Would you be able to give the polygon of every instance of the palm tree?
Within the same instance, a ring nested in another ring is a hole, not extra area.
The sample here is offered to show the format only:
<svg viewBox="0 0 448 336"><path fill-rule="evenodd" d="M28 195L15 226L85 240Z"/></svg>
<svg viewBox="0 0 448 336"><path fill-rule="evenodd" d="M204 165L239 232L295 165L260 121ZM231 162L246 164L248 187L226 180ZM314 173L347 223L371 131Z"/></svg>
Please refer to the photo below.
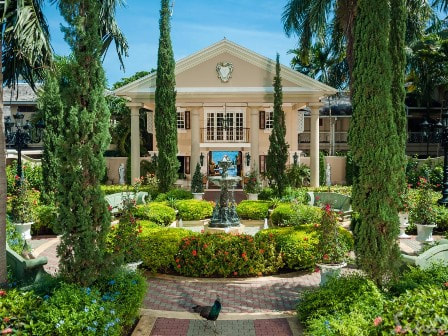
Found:
<svg viewBox="0 0 448 336"><path fill-rule="evenodd" d="M36 81L43 79L44 71L51 65L53 56L48 29L42 10L43 0L6 0L0 4L2 24L2 30L0 54L0 65L4 72L0 71L0 159L0 206L0 284L7 282L6 261L6 180L5 159L5 142L3 124L3 84L14 86L20 78L27 81L34 90ZM103 53L104 55L113 40L115 43L116 49L122 68L123 66L122 57L127 55L128 45L115 20L115 10L118 5L124 5L123 0L101 0L102 7L100 17L103 45ZM60 6L67 0L50 0Z"/></svg>
<svg viewBox="0 0 448 336"><path fill-rule="evenodd" d="M20 77L25 80L34 88L36 79L42 78L44 69L43 65L50 64L52 56L52 50L50 46L48 27L42 13L42 0L7 0L1 5L2 13L2 37L1 35L2 48L0 48L0 60L3 71L0 71L0 189L0 283L7 283L6 260L6 191L5 148L5 141L3 125L3 83L15 85Z"/></svg>
<svg viewBox="0 0 448 336"><path fill-rule="evenodd" d="M296 34L299 38L299 56L304 63L309 62L310 51L315 41L320 41L331 36L329 44L335 55L341 55L345 50L350 80L352 77L352 72L354 64L354 56L353 52L354 42L354 23L356 19L356 12L358 0L289 0L285 6L282 17L285 33L289 36ZM407 23L407 32L406 34L408 42L417 38L421 35L429 19L437 22L437 18L430 4L425 0L406 0L408 12ZM448 10L448 0L433 0L433 6L438 6L444 10Z"/></svg>

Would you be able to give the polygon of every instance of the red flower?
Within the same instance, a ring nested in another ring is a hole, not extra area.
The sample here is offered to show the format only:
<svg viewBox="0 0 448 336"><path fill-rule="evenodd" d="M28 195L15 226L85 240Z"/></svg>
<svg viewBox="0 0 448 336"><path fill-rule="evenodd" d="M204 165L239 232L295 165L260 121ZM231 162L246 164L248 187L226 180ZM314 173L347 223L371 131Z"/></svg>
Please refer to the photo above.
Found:
<svg viewBox="0 0 448 336"><path fill-rule="evenodd" d="M328 254L324 254L323 257L324 260L329 260L329 258Z"/></svg>
<svg viewBox="0 0 448 336"><path fill-rule="evenodd" d="M196 256L197 255L197 251L195 250L193 250L192 253L193 256Z"/></svg>
<svg viewBox="0 0 448 336"><path fill-rule="evenodd" d="M204 244L203 247L205 249L209 246L206 244Z"/></svg>
<svg viewBox="0 0 448 336"><path fill-rule="evenodd" d="M308 237L304 237L304 241L308 241Z"/></svg>
<svg viewBox="0 0 448 336"><path fill-rule="evenodd" d="M176 259L176 263L179 264L180 259L178 259L180 258Z"/></svg>
<svg viewBox="0 0 448 336"><path fill-rule="evenodd" d="M0 296L6 296L7 293L5 292L7 291L1 290L0 291Z"/></svg>
<svg viewBox="0 0 448 336"><path fill-rule="evenodd" d="M20 178L18 175L15 175L15 179L17 182Z"/></svg>
<svg viewBox="0 0 448 336"><path fill-rule="evenodd" d="M234 271L233 274L235 276L239 275L238 274L238 272Z"/></svg>
<svg viewBox="0 0 448 336"><path fill-rule="evenodd" d="M246 258L246 253L244 251L242 254L242 258Z"/></svg>
<svg viewBox="0 0 448 336"><path fill-rule="evenodd" d="M9 328L7 328L1 331L2 336L4 334L9 334L13 333L13 329Z"/></svg>
<svg viewBox="0 0 448 336"><path fill-rule="evenodd" d="M179 264L178 263L177 268L181 268L181 265Z"/></svg>
<svg viewBox="0 0 448 336"><path fill-rule="evenodd" d="M224 254L227 255L228 255L228 251L224 251Z"/></svg>
<svg viewBox="0 0 448 336"><path fill-rule="evenodd" d="M260 249L259 252L261 254L265 253L264 252L264 249Z"/></svg>
<svg viewBox="0 0 448 336"><path fill-rule="evenodd" d="M331 208L330 204L326 204L325 206L325 210L328 214L331 210Z"/></svg>
<svg viewBox="0 0 448 336"><path fill-rule="evenodd" d="M319 272L320 271L319 267L316 266L314 270L314 272Z"/></svg>
<svg viewBox="0 0 448 336"><path fill-rule="evenodd" d="M112 211L113 207L110 205L108 205L108 211Z"/></svg>
<svg viewBox="0 0 448 336"><path fill-rule="evenodd" d="M10 320L10 318L8 317L4 317L3 320L3 322L8 323Z"/></svg>
<svg viewBox="0 0 448 336"><path fill-rule="evenodd" d="M379 316L375 318L373 324L374 322L374 326L377 326L383 321L381 317Z"/></svg>
<svg viewBox="0 0 448 336"><path fill-rule="evenodd" d="M138 232L141 233L142 233L142 228L140 225L138 228Z"/></svg>

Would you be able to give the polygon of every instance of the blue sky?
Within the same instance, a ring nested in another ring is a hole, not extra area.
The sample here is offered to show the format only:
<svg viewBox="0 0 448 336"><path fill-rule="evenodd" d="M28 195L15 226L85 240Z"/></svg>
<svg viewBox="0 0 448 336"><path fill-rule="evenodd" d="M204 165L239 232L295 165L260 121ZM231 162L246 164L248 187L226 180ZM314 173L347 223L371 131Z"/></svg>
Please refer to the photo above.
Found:
<svg viewBox="0 0 448 336"><path fill-rule="evenodd" d="M220 40L225 37L230 40L267 57L274 59L277 51L280 55L281 64L289 65L292 56L287 54L288 50L294 48L297 43L297 37L287 38L284 34L281 21L281 15L287 0L175 0L174 11L172 18L171 35L175 58L178 60L204 48ZM104 66L109 85L123 77L127 77L138 71L156 68L159 31L158 25L160 5L160 1L154 0L127 0L126 7L117 9L117 20L129 43L129 57L125 59L126 73L120 70L118 59L115 55L115 49L112 45L104 62ZM69 50L60 31L60 26L63 21L55 7L51 6L45 9L52 36L52 43L56 53L60 55L68 54Z"/></svg>

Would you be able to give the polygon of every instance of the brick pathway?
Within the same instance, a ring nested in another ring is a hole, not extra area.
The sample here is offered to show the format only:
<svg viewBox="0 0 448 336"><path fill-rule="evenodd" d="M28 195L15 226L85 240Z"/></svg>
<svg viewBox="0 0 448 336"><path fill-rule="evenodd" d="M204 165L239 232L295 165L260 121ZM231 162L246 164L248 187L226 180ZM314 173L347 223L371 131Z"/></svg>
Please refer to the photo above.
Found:
<svg viewBox="0 0 448 336"><path fill-rule="evenodd" d="M224 281L193 281L182 278L175 280L171 277L148 278L149 287L144 302L144 308L157 310L174 311L189 311L193 305L212 305L217 295L219 295L223 306L222 313L238 313L273 312L294 310L297 303L298 294L300 290L317 286L320 281L320 273L302 274L291 277L270 277L244 281L232 280Z"/></svg>
<svg viewBox="0 0 448 336"><path fill-rule="evenodd" d="M282 318L278 319L246 320L216 321L216 330L212 322L207 322L199 320L178 319L168 318L157 318L151 333L151 336L212 336L220 335L221 336L293 336L292 332L287 320Z"/></svg>

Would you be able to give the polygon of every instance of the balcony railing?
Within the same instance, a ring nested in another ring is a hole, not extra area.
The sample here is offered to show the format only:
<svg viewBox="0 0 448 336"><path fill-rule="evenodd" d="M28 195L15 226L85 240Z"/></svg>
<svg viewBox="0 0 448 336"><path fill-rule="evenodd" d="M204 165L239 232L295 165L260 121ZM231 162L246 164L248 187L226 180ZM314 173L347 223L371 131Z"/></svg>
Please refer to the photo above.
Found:
<svg viewBox="0 0 448 336"><path fill-rule="evenodd" d="M334 139L335 143L347 143L347 139L348 133L346 132L335 132L334 135ZM299 133L299 144L310 143L311 139L311 133L309 132ZM322 143L330 143L331 133L329 132L320 132L319 135L319 142Z"/></svg>
<svg viewBox="0 0 448 336"><path fill-rule="evenodd" d="M230 127L226 128L222 127L208 127L206 128L201 128L201 143L208 143L226 142L235 143L245 143L249 142L249 128L237 127Z"/></svg>
<svg viewBox="0 0 448 336"><path fill-rule="evenodd" d="M433 132L429 132L425 134L424 132L408 132L408 143L439 143L440 141L440 135Z"/></svg>

